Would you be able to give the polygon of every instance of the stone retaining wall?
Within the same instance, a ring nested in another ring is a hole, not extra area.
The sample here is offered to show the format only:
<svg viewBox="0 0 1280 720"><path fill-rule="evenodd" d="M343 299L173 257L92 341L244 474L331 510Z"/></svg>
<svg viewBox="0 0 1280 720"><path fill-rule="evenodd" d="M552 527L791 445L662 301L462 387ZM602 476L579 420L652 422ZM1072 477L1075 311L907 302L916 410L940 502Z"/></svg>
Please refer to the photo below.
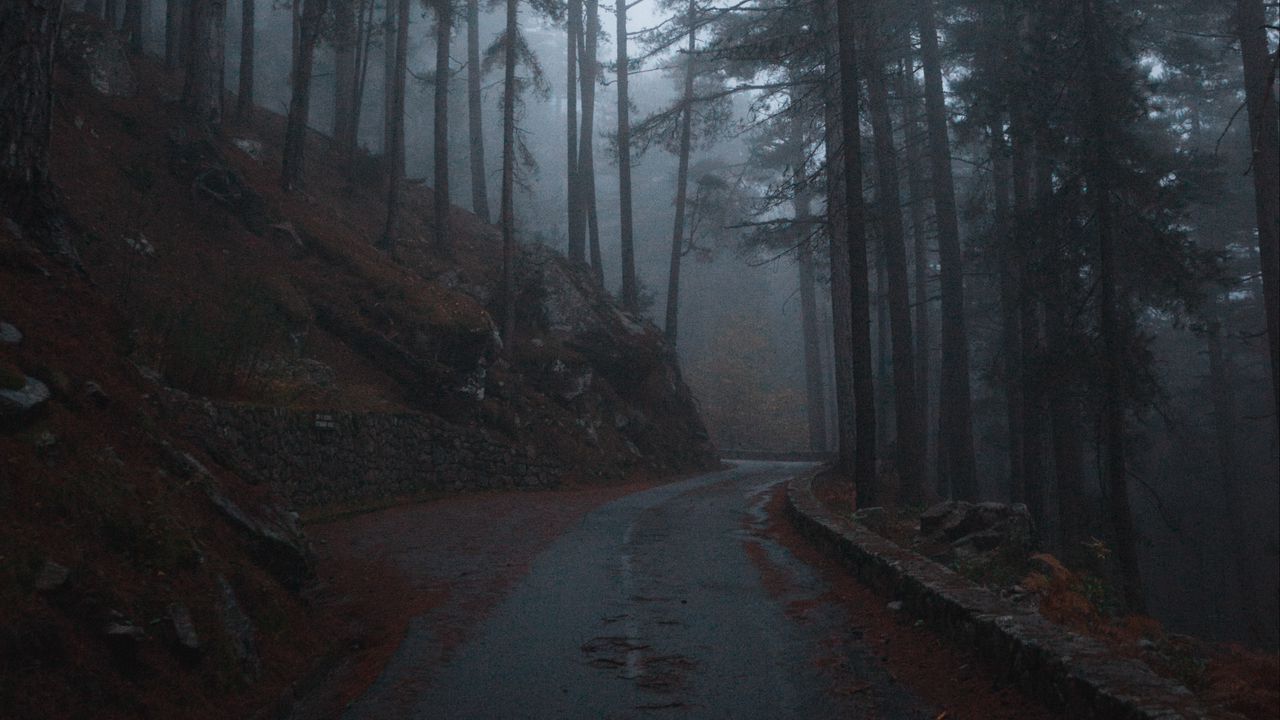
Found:
<svg viewBox="0 0 1280 720"><path fill-rule="evenodd" d="M195 425L186 429L216 460L242 474L247 480L271 482L298 509L366 502L427 492L507 488L541 488L559 485L562 469L552 459L536 457L531 449L517 448L483 430L454 426L426 415L411 413L308 412L261 406L198 402L185 417Z"/></svg>
<svg viewBox="0 0 1280 720"><path fill-rule="evenodd" d="M907 550L848 519L833 515L814 495L811 484L822 468L793 479L788 488L787 509L801 532L841 559L862 582L903 603L903 610L924 620L936 631L977 652L1025 692L1074 719L1123 720L1238 718L1235 714L1205 708L1185 687L1159 676L1140 661L1119 657L1099 641L1077 635L1048 621L1032 609L1019 608L943 566Z"/></svg>

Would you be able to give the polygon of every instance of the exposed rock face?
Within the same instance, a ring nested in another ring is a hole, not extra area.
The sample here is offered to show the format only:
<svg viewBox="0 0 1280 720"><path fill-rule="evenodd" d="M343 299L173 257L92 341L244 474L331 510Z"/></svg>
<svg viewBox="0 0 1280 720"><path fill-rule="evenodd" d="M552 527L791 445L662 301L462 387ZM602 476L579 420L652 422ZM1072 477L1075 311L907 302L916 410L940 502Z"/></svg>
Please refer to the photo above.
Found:
<svg viewBox="0 0 1280 720"><path fill-rule="evenodd" d="M261 661L258 654L256 636L252 622L241 607L234 589L223 576L217 578L220 593L219 608L224 632L230 640L234 654L240 663L242 673L249 680L255 680L261 672Z"/></svg>
<svg viewBox="0 0 1280 720"><path fill-rule="evenodd" d="M518 324L531 330L544 352L532 353L522 367L536 388L568 405L579 415L577 423L594 446L599 429L619 433L623 447L636 449L643 457L656 457L660 465L674 469L700 469L713 465L716 453L674 355L658 328L646 320L629 314L597 286L590 273L547 247L535 246L522 251L519 278L521 285Z"/></svg>
<svg viewBox="0 0 1280 720"><path fill-rule="evenodd" d="M134 95L138 88L133 70L129 62L124 39L101 19L82 13L73 13L64 18L59 40L59 53L58 60L77 74L85 77L96 90L104 95L125 97Z"/></svg>
<svg viewBox="0 0 1280 720"><path fill-rule="evenodd" d="M245 511L222 492L212 480L208 480L205 485L206 494L217 509L235 526L252 540L251 551L256 561L268 570L287 588L296 591L314 574L314 559L306 538L293 514L275 506L262 506L253 515Z"/></svg>

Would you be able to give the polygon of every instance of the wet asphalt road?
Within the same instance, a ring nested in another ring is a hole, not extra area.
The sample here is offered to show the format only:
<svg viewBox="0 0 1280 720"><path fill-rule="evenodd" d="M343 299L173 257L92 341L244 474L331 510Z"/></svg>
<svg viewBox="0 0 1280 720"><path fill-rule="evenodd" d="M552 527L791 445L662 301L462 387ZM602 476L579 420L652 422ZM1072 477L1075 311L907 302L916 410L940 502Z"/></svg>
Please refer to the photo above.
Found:
<svg viewBox="0 0 1280 720"><path fill-rule="evenodd" d="M768 490L808 466L794 463L740 462L737 467L636 493L597 508L543 552L505 600L470 632L469 639L421 683L421 658L438 652L426 624L414 624L381 677L344 715L351 720L387 717L388 698L409 684L416 695L394 715L416 718L933 718L928 705L889 677L874 654L857 640L856 622L844 608L819 600L826 588L817 573L764 534ZM769 582L768 575L787 578L785 583Z"/></svg>

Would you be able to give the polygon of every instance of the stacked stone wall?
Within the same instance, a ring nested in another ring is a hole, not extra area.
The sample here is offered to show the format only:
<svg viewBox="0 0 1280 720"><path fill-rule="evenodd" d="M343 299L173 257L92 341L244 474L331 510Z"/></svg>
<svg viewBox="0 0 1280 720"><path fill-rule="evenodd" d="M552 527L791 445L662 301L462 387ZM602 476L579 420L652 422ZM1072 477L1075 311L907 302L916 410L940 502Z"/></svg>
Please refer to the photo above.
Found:
<svg viewBox="0 0 1280 720"><path fill-rule="evenodd" d="M562 472L555 460L538 457L532 448L514 447L489 431L452 425L422 413L312 412L239 404L217 404L204 402L187 415L195 425L188 429L215 460L242 474L248 481L272 483L298 510L365 502L432 492L512 488L542 488L558 486Z"/></svg>

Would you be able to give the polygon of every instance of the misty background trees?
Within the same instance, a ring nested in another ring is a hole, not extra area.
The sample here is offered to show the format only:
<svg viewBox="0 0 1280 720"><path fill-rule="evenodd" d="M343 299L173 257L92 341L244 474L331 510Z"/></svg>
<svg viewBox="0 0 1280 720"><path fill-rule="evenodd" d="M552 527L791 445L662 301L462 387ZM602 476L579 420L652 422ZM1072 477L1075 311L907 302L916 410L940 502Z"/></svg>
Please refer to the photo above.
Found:
<svg viewBox="0 0 1280 720"><path fill-rule="evenodd" d="M831 449L858 487L858 504L922 504L942 497L1026 502L1047 548L1112 575L1127 608L1150 608L1176 625L1228 637L1276 638L1277 579L1277 202L1276 8L1262 2L937 0L897 3L842 0L652 1L610 6L591 0L451 4L449 0L171 0L68 4L101 15L183 79L181 106L213 132L246 133L255 106L284 115L282 186L305 193L307 162L334 162L387 198L383 248L423 242L448 255L451 201L488 219L491 181L497 176L506 288L514 286L514 244L539 242L564 251L634 310L661 321L722 447ZM0 121L6 202L20 214L43 185L56 6L19 0L0 10L4 44L21 50L4 68ZM401 192L430 175L435 197L431 238L401 237ZM513 342L514 293L506 292L503 340ZM308 155L309 135L331 138L325 157Z"/></svg>

